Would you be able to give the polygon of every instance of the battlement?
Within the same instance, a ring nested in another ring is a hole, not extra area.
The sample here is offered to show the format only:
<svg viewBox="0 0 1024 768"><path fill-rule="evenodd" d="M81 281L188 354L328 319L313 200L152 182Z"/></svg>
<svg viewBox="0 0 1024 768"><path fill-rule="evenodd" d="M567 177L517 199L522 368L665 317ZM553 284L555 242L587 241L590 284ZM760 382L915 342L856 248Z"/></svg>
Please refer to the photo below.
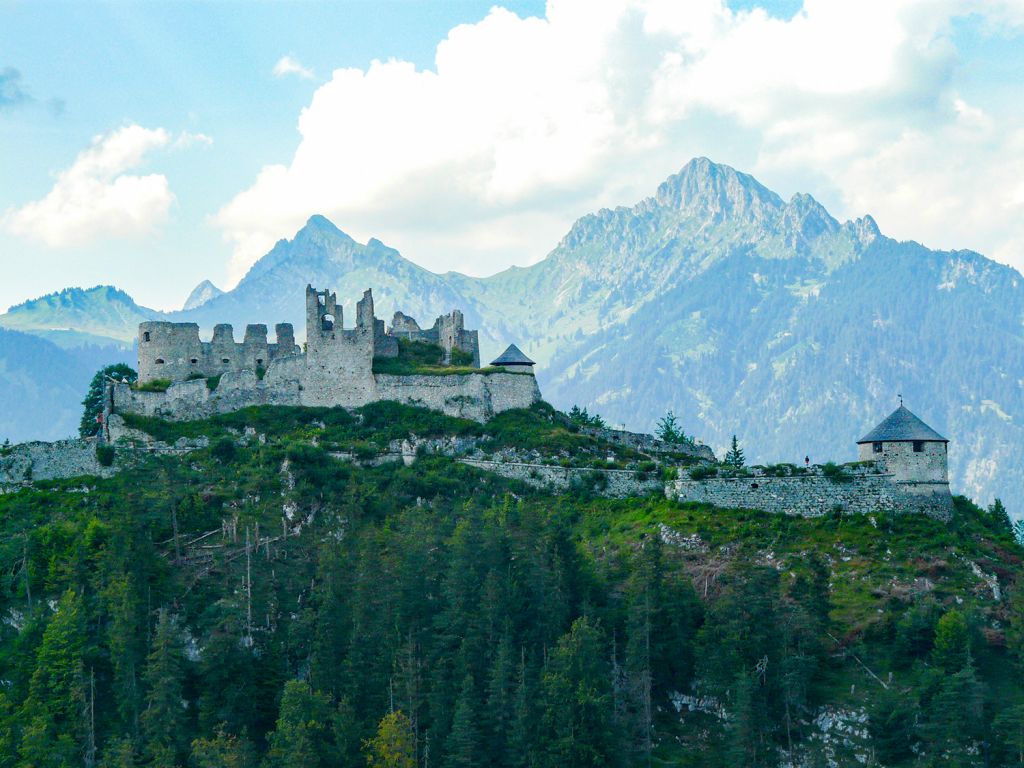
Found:
<svg viewBox="0 0 1024 768"><path fill-rule="evenodd" d="M156 380L182 381L192 378L219 376L230 371L266 369L274 360L302 353L295 343L293 327L289 324L279 324L275 327L276 343L268 343L267 327L259 323L246 326L242 343L235 343L233 328L229 323L215 326L211 340L207 342L201 341L198 324L149 321L140 324L138 335L138 362L139 382L144 383Z"/></svg>
<svg viewBox="0 0 1024 768"><path fill-rule="evenodd" d="M275 325L276 343L268 343L267 325L248 324L241 342L236 342L231 324L215 325L210 341L202 341L195 323L144 322L139 327L139 382L169 381L165 392L134 392L126 386L114 389L115 406L125 410L181 420L266 403L356 407L376 400L389 399L432 407L450 414L483 420L504 409L529 406L541 397L530 369L523 372L465 374L465 367L480 368L478 331L466 329L463 313L457 309L438 317L430 329L421 329L415 319L398 312L390 330L375 315L372 291L367 289L355 307L355 327L345 328L342 308L334 292L306 286L306 350L298 348L291 324ZM462 375L405 376L373 373L373 359L399 356L399 338L436 344L443 352L443 365L458 364ZM221 377L215 390L198 380Z"/></svg>

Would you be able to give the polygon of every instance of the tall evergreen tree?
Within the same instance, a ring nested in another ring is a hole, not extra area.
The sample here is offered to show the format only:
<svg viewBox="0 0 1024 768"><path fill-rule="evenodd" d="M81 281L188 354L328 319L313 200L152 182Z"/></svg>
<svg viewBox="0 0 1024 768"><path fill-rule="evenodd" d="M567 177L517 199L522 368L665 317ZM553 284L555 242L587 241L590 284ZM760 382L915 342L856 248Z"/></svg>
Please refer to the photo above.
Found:
<svg viewBox="0 0 1024 768"><path fill-rule="evenodd" d="M744 452L740 446L736 434L732 436L730 447L724 458L724 463L735 468L742 468L745 464L745 457Z"/></svg>
<svg viewBox="0 0 1024 768"><path fill-rule="evenodd" d="M21 718L25 724L22 731L20 754L24 768L43 768L78 765L86 746L88 726L86 687L83 654L86 631L81 598L75 591L69 589L60 598L56 611L43 632L30 685Z"/></svg>
<svg viewBox="0 0 1024 768"><path fill-rule="evenodd" d="M621 738L615 724L611 679L606 650L602 644L599 629L588 619L584 617L576 620L569 631L552 651L545 666L542 681L544 709L543 717L544 727L542 764L551 768L558 766L610 766L619 764L621 757Z"/></svg>
<svg viewBox="0 0 1024 768"><path fill-rule="evenodd" d="M475 768L487 763L481 758L481 746L477 723L480 716L480 706L478 705L474 682L471 676L467 674L463 681L461 690L455 707L451 731L448 735L445 768Z"/></svg>
<svg viewBox="0 0 1024 768"><path fill-rule="evenodd" d="M274 731L270 734L266 768L319 768L334 764L333 732L331 728L333 713L331 705L326 696L310 689L307 683L297 680L289 680L284 687L279 714Z"/></svg>
<svg viewBox="0 0 1024 768"><path fill-rule="evenodd" d="M154 766L171 768L178 763L178 759L183 747L182 738L185 732L186 713L183 707L182 691L184 670L180 636L174 620L166 609L162 608L159 612L151 649L143 678L146 688L146 707L142 714L141 721L147 752Z"/></svg>

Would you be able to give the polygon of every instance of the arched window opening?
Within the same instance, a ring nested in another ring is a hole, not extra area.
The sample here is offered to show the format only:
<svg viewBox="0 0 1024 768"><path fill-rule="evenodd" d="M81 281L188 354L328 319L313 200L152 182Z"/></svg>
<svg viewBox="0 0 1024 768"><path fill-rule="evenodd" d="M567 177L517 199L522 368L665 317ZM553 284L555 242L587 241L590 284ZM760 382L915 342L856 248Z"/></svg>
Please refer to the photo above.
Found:
<svg viewBox="0 0 1024 768"><path fill-rule="evenodd" d="M260 358L256 360L256 364L259 366L263 366L264 362L265 361L261 358Z"/></svg>
<svg viewBox="0 0 1024 768"><path fill-rule="evenodd" d="M150 332L146 330L143 334L143 341L148 343L151 339Z"/></svg>
<svg viewBox="0 0 1024 768"><path fill-rule="evenodd" d="M322 326L322 330L326 331L330 331L334 329L335 320L334 316L328 313L323 315L321 319Z"/></svg>
<svg viewBox="0 0 1024 768"><path fill-rule="evenodd" d="M223 363L221 364L228 364L230 363L230 359L228 358L222 358L221 362Z"/></svg>
<svg viewBox="0 0 1024 768"><path fill-rule="evenodd" d="M159 365L163 365L165 363L164 359L158 358L155 360L155 364Z"/></svg>
<svg viewBox="0 0 1024 768"><path fill-rule="evenodd" d="M194 365L198 364L198 359L196 358L191 358L190 360L190 364Z"/></svg>

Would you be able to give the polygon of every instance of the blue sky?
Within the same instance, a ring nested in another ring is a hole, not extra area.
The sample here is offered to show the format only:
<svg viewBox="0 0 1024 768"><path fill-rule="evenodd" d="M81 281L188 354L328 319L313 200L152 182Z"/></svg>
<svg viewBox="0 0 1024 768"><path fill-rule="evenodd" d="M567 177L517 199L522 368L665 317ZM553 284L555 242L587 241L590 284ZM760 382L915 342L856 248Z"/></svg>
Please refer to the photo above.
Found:
<svg viewBox="0 0 1024 768"><path fill-rule="evenodd" d="M324 213L359 240L377 236L427 268L484 274L541 259L578 216L601 206L636 202L694 155L705 155L753 173L783 195L809 191L841 218L872 212L886 233L943 248L973 248L1020 268L1024 263L1024 14L1018 2L821 0L723 4L717 1L589 3L488 2L58 3L0 1L0 307L70 285L117 284L146 305L172 309L205 277L227 288L279 237L290 236L311 213Z"/></svg>

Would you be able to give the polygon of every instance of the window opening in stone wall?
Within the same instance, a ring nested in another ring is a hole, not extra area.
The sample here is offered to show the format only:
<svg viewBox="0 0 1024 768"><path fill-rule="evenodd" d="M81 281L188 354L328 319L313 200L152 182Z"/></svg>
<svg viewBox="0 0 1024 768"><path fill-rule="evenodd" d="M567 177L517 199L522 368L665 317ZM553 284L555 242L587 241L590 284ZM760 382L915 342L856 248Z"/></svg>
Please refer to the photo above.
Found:
<svg viewBox="0 0 1024 768"><path fill-rule="evenodd" d="M883 446L882 442L873 442L872 447L874 453L883 453Z"/></svg>
<svg viewBox="0 0 1024 768"><path fill-rule="evenodd" d="M913 441L913 452L923 452L924 448L924 441Z"/></svg>
<svg viewBox="0 0 1024 768"><path fill-rule="evenodd" d="M143 341L145 342L149 342L150 340L150 333L151 332L147 331L143 333Z"/></svg>
<svg viewBox="0 0 1024 768"><path fill-rule="evenodd" d="M329 314L324 314L321 319L322 326L322 330L327 331L333 330L334 326L335 319L333 315Z"/></svg>
<svg viewBox="0 0 1024 768"><path fill-rule="evenodd" d="M222 358L222 364L228 364L230 363L230 359L228 358Z"/></svg>
<svg viewBox="0 0 1024 768"><path fill-rule="evenodd" d="M256 363L258 366L262 366L264 362L263 359L258 359L257 358Z"/></svg>
<svg viewBox="0 0 1024 768"><path fill-rule="evenodd" d="M194 365L198 363L198 359L196 358L191 358L190 361L191 364Z"/></svg>
<svg viewBox="0 0 1024 768"><path fill-rule="evenodd" d="M155 364L160 365L164 364L165 362L163 359L159 358L158 357L155 361Z"/></svg>

